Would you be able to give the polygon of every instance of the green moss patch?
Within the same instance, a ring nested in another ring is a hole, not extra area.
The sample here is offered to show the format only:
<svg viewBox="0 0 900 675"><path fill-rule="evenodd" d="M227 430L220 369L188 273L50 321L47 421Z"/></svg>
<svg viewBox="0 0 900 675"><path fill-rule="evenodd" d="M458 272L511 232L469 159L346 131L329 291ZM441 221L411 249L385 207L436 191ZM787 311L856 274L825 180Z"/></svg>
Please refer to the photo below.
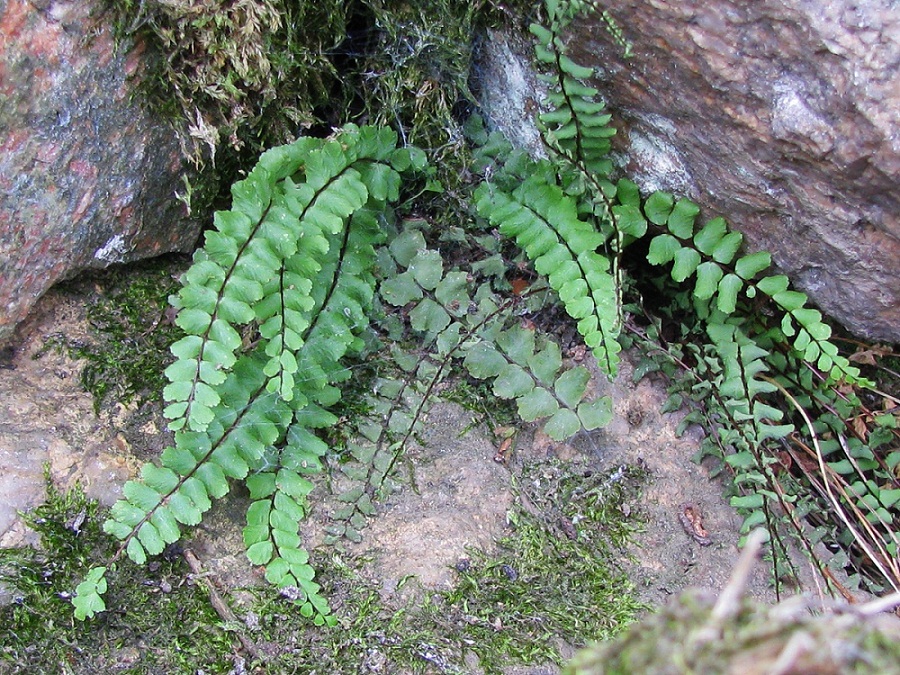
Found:
<svg viewBox="0 0 900 675"><path fill-rule="evenodd" d="M65 494L49 485L46 502L28 514L27 523L41 536L41 548L0 550L0 579L5 603L0 609L0 623L12 628L0 634L0 672L228 673L241 658L252 672L288 672L357 673L361 672L468 673L476 666L491 674L512 663L560 662L566 649L614 635L633 621L641 607L617 563L629 532L639 525L627 506L635 500L641 476L630 470L600 475L580 468L548 465L525 468L521 500L510 514L510 533L492 554L472 550L469 559L458 561L456 586L448 592L423 591L413 579L386 600L379 580L366 577L362 566L345 562L334 548L318 551L318 577L339 621L335 628L315 627L271 587L250 590L255 599L250 609L238 610L238 623L224 622L213 609L204 590L191 577L178 549L171 549L144 569L122 561L110 574L110 610L85 623L72 618L71 593L88 568L111 555L110 541L101 533L102 509L76 489ZM256 659L239 649L238 633L256 647Z"/></svg>
<svg viewBox="0 0 900 675"><path fill-rule="evenodd" d="M49 349L64 351L71 358L84 362L80 378L83 388L92 394L96 412L106 403L117 402L127 405L132 402L159 401L166 381L163 371L172 358L168 350L171 343L181 335L180 329L172 323L167 297L179 288L177 277L182 270L182 258L176 256L162 258L125 267L117 267L74 283L73 292L88 294L85 313L89 328L87 339L74 339L61 333L50 335L37 358Z"/></svg>
<svg viewBox="0 0 900 675"><path fill-rule="evenodd" d="M120 563L116 570L109 572L116 610L89 622L76 621L70 603L71 594L90 566L112 554L109 539L100 531L103 515L97 504L86 499L80 490L62 493L48 484L47 501L26 515L27 524L41 536L40 549L0 549L0 588L5 599L0 610L0 672L9 673L123 673L228 672L233 665L232 637L218 626L219 621L202 590L192 582L178 551L161 557L148 567L140 568L129 562Z"/></svg>

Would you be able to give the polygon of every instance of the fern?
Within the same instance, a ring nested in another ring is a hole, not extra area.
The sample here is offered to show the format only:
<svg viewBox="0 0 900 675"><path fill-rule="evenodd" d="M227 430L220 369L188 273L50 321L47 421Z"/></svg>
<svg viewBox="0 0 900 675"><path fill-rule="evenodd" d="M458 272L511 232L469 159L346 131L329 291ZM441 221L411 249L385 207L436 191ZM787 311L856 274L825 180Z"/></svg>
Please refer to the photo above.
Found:
<svg viewBox="0 0 900 675"><path fill-rule="evenodd" d="M761 294L769 297L783 316L779 341L784 342L793 337L792 349L806 361L827 373L829 382L844 382L865 386L870 384L849 361L838 353L837 346L830 342L831 328L825 323L819 311L806 307L807 298L805 294L789 289L789 279L783 275L759 276L771 267L771 256L765 251L738 256L742 242L742 234L728 230L726 221L721 217L712 219L697 230L694 224L700 208L688 199L675 200L670 193L656 192L648 198L644 207L647 219L665 230L651 240L647 260L654 265L671 264L671 278L678 283L695 277L693 295L698 302L712 304L723 315L735 314L741 292L749 301ZM706 316L709 312L704 306L700 311Z"/></svg>
<svg viewBox="0 0 900 675"><path fill-rule="evenodd" d="M376 220L399 195L400 175L392 165L423 167L422 156L408 149L396 149L396 135L387 130L348 126L326 141L306 138L266 153L246 179L234 185L232 209L216 214L215 224L184 277L182 290L172 301L186 336L171 347L176 360L165 372L170 381L164 392L176 444L162 453L159 466L146 464L140 480L126 483L123 500L114 505L104 529L123 541L121 550L139 564L180 538L182 525L197 525L214 500L229 492L229 479L246 480L254 500L244 535L251 563L265 565L267 578L277 586L295 588L301 612L321 623L333 623L297 534L297 518L306 513L306 495L312 486L302 475L320 470L325 448L309 430L334 423L327 409L341 397L335 384L348 377L341 360L362 348L361 333L366 329L373 293L374 247L383 237ZM95 612L103 585L93 572L91 586L82 586L77 597L85 617ZM243 333L254 341L252 347L244 347Z"/></svg>
<svg viewBox="0 0 900 675"><path fill-rule="evenodd" d="M783 550L775 515L781 512L814 558L809 530L777 472L776 451L795 441L801 429L776 399L784 393L794 406L820 411L815 423L804 417L822 465L841 478L842 500L832 499L867 523L867 552L889 580L898 543L890 528L900 497L900 490L871 479L895 469L900 453L881 463L869 445L845 443L847 413L860 403L836 389L871 385L839 351L821 314L782 275L768 274L772 259L766 252L742 253L742 237L718 217L699 225L697 204L660 191L643 198L634 182L612 178L610 117L589 80L596 73L570 60L562 33L589 2L547 0L548 26L532 26L538 59L552 88L538 120L549 160L533 160L498 136L476 130L482 141L472 165L484 178L471 195L479 231L434 231L417 218L396 226L391 206L400 200L403 176L432 175L422 150L398 147L391 130L348 125L327 139L304 138L264 153L255 168L232 188L232 207L218 214L172 302L185 336L173 345L164 396L175 443L123 488L124 498L113 506L104 529L122 542L114 559L90 572L72 599L80 620L104 610L105 572L123 553L139 564L182 537L182 526L194 526L235 481L244 481L251 496L244 536L248 560L318 625L335 623L297 529L308 513L315 476L327 468L343 487L327 540L359 539L379 500L413 475L403 475L403 450L413 441L445 378L456 369L490 382L494 395L514 402L523 421L544 420L546 433L558 440L608 424L613 412L609 397L588 398L589 369L563 361L561 347L526 317L540 304L558 302L608 377L616 375L622 345L637 336L665 353L672 362L642 366L638 372L684 366L695 378L685 394L672 393L671 407L686 398L697 406L683 424L702 419L711 433L705 447L718 447L741 492L732 503L745 512L744 530L764 522ZM622 298L627 284L621 257L629 243L649 237L647 260L685 291L674 296L686 343L664 345L658 319L650 316L643 334L626 321ZM351 378L350 362L381 363L345 436L333 445L343 387ZM515 244L539 280L509 296L501 237ZM450 246L482 251L481 258L448 263ZM845 448L846 461L828 456Z"/></svg>
<svg viewBox="0 0 900 675"><path fill-rule="evenodd" d="M604 242L604 238L590 223L579 218L576 203L557 186L544 182L540 176L532 176L510 194L494 189L486 182L474 194L479 213L498 226L501 234L513 239L534 263L537 273L546 276L552 288L558 292L566 310L577 322L578 331L592 349L605 372L615 375L620 348L616 339L618 332L618 312L615 282L609 271L609 262L594 251Z"/></svg>
<svg viewBox="0 0 900 675"><path fill-rule="evenodd" d="M365 400L371 415L357 424L361 436L353 440L334 471L342 473L352 486L338 496L343 505L332 515L336 523L328 528L328 541L343 537L358 541L369 517L375 514L374 502L393 491L397 481L398 462L406 445L415 436L424 415L437 398L438 386L451 371L455 360L474 378L492 380L494 395L515 401L523 421L546 420L544 429L553 438L563 441L583 429L595 429L611 420L611 402L608 396L586 401L589 371L582 366L564 365L558 344L524 326L516 315L517 301L500 298L476 282L474 273L456 268L445 270L440 252L429 247L421 230L412 229L400 232L380 254L378 267L386 277L379 285L379 294L387 315L381 323L391 334L390 361L400 373L378 377ZM408 317L406 323L397 320L397 311ZM399 346L405 343L417 345L411 349Z"/></svg>

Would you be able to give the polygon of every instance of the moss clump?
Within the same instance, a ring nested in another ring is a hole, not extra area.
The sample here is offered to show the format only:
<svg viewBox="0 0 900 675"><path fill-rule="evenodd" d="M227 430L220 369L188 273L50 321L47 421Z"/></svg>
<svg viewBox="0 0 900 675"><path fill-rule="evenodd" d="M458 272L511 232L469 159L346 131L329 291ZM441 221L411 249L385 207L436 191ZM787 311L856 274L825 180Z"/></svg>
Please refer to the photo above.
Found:
<svg viewBox="0 0 900 675"><path fill-rule="evenodd" d="M630 511L643 475L639 470L625 468L609 473L596 473L586 468L559 464L544 464L524 467L519 505L509 516L514 533L500 542L498 554L488 555L473 550L471 559L460 564L458 587L442 597L446 604L435 617L463 645L478 656L481 666L489 672L499 672L509 659L532 663L550 661L560 663L562 645L578 647L592 640L604 640L614 636L634 621L644 606L637 600L633 585L622 572L617 562L624 554L622 548L640 524L638 516Z"/></svg>
<svg viewBox="0 0 900 675"><path fill-rule="evenodd" d="M329 56L345 38L345 0L320 0L316 2L280 0L236 0L228 2L183 0L128 0L108 4L118 35L141 38L151 51L143 88L157 108L190 127L183 140L185 154L194 159L213 158L221 146L238 150L246 146L255 154L262 148L294 139L299 129L316 122L315 108L328 104L337 75Z"/></svg>
<svg viewBox="0 0 900 675"><path fill-rule="evenodd" d="M112 601L118 610L90 622L75 621L69 597L90 566L112 554L108 538L101 532L102 510L78 489L67 492L57 491L48 480L47 501L25 516L29 526L41 536L40 548L0 549L0 626L0 672L7 673L137 673L190 672L225 673L231 669L232 646L230 636L218 627L218 619L203 593L187 579L185 566L177 552L160 558L149 569L122 562L111 574Z"/></svg>
<svg viewBox="0 0 900 675"><path fill-rule="evenodd" d="M182 333L172 322L168 314L168 296L176 291L179 286L176 278L180 267L180 257L168 257L127 267L115 268L97 275L92 281L91 298L86 307L86 317L90 327L88 340L74 340L62 334L51 335L40 352L36 353L36 359L49 349L63 350L70 358L84 361L80 377L82 387L93 395L95 412L106 402L114 400L126 405L135 399L140 403L160 399L162 390L167 381L163 373L171 358L168 348Z"/></svg>
<svg viewBox="0 0 900 675"><path fill-rule="evenodd" d="M696 589L687 591L656 614L635 625L616 640L588 648L575 657L564 671L565 675L629 675L634 672L655 675L680 675L686 673L731 673L744 675L825 673L854 673L870 675L892 675L900 673L900 625L896 617L882 613L900 606L900 594L880 598L863 605L830 607L828 613L822 614L802 596L793 597L775 606L765 606L747 600L744 595L750 573L768 536L764 530L756 529L750 533L727 586L717 595Z"/></svg>
<svg viewBox="0 0 900 675"><path fill-rule="evenodd" d="M692 590L683 594L656 614L634 626L615 641L590 648L577 656L564 671L568 675L612 675L638 673L650 675L679 675L683 673L739 673L743 675L821 673L848 673L888 675L900 673L900 623L892 616L864 617L853 612L814 616L798 597L771 608L745 600L739 610L712 633L708 633L716 598L713 594Z"/></svg>
<svg viewBox="0 0 900 675"><path fill-rule="evenodd" d="M474 101L467 88L474 32L481 23L518 20L503 3L480 0L427 0L411 3L401 0L234 0L226 3L188 0L130 0L108 3L109 16L119 36L137 37L150 48L149 71L143 75L144 89L156 106L190 128L185 140L185 154L197 160L213 157L222 148L254 152L295 139L300 130L319 124L334 125L350 121L367 121L394 126L407 141L427 147L457 149L462 140L454 121L456 104Z"/></svg>

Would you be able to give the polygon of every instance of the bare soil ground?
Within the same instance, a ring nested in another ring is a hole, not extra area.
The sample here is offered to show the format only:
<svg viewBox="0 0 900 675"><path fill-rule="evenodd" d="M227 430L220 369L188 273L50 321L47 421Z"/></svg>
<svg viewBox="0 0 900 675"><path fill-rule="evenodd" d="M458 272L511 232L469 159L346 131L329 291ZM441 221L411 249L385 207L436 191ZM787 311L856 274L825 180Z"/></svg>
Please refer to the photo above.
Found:
<svg viewBox="0 0 900 675"><path fill-rule="evenodd" d="M439 405L430 413L423 446L411 451L418 490L405 489L390 498L366 532L363 542L348 549L390 598L411 574L426 588L447 588L452 581L452 568L465 554L468 546L487 550L508 531L507 514L516 498L512 480L524 465L555 460L582 463L597 470L640 464L650 472L638 509L646 524L629 551L634 560L625 563L644 601L655 607L688 586L722 589L737 558L740 519L726 501L720 481L711 478L709 469L693 462L699 430L676 437L679 415L658 413L666 397L662 386L648 379L633 385L627 359L615 383L596 380L596 388L613 396L617 416L607 428L575 437L570 444L554 443L537 428L519 429L511 453L501 462L488 434L476 428L465 433L472 415L456 405ZM78 383L79 364L52 350L35 359L49 335L61 332L72 338L85 334L84 296L65 289L51 290L19 333L13 352L6 354L0 369L0 546L14 546L34 541L16 513L42 502L45 464L58 487L68 488L80 481L89 496L109 505L120 496L122 483L167 443L163 424L154 409L113 407L94 414L91 396ZM258 581L242 555L240 530L246 505L239 494L214 509L208 522L196 532L193 545L204 564L230 588ZM312 542L321 540L321 527L333 505L324 494L303 531ZM759 565L750 592L762 600L772 600L765 568ZM707 537L691 536L683 521L692 515Z"/></svg>

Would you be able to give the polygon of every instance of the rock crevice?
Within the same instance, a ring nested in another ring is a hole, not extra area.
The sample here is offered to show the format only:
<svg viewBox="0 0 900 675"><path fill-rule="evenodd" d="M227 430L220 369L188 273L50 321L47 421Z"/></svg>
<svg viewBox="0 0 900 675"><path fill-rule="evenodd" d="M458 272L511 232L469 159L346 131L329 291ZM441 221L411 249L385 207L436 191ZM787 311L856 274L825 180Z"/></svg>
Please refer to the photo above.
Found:
<svg viewBox="0 0 900 675"><path fill-rule="evenodd" d="M889 0L821 0L699 1L621 0L608 9L634 47L630 60L599 20L577 21L568 37L572 58L598 69L601 75L596 82L622 128L615 148L623 157L624 170L647 190L668 189L696 200L708 216L723 215L744 234L751 249L769 249L779 267L825 311L853 332L872 339L900 340L900 93L900 14ZM488 110L503 108L504 91L488 81L482 86ZM486 63L497 61L503 40L485 40Z"/></svg>

